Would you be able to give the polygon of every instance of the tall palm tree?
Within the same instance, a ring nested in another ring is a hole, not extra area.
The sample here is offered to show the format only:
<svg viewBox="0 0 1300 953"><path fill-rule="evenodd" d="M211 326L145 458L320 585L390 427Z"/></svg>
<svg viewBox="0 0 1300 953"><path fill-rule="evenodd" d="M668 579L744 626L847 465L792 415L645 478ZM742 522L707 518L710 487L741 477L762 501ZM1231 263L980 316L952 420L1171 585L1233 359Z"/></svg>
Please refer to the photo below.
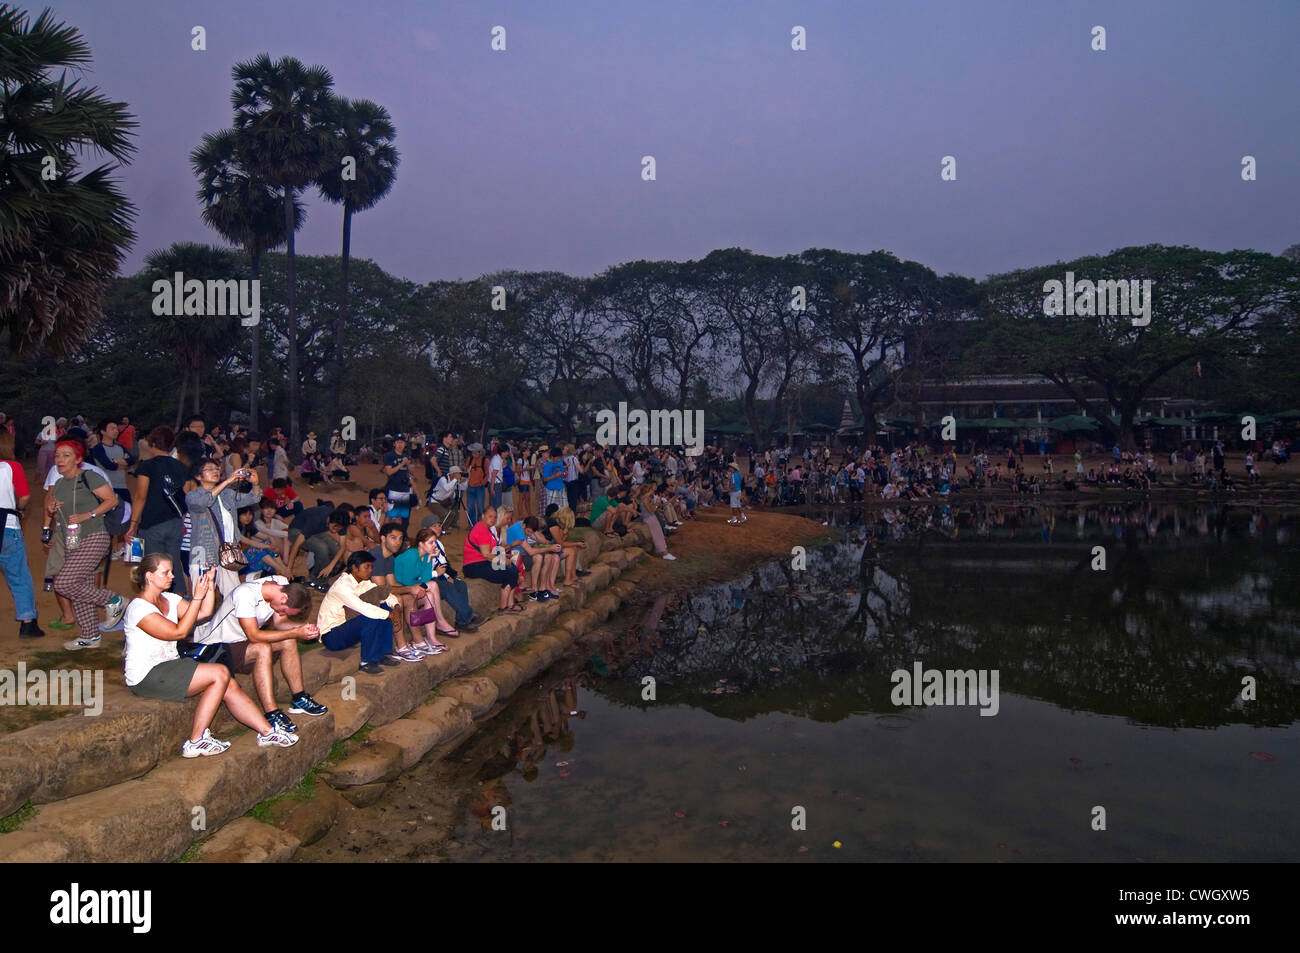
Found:
<svg viewBox="0 0 1300 953"><path fill-rule="evenodd" d="M136 125L125 104L109 100L95 88L83 88L55 70L80 69L91 60L89 46L75 28L55 21L47 9L32 23L28 13L0 3L0 326L9 329L12 350L27 355L44 344L61 356L86 339L102 315L102 297L133 240L134 209L109 177L117 165L105 164L76 177L79 154L93 149L125 164L134 152L130 132ZM52 180L41 173L53 170Z"/></svg>
<svg viewBox="0 0 1300 953"><path fill-rule="evenodd" d="M253 175L241 161L236 132L232 129L204 135L199 145L190 155L191 164L200 184L197 196L203 207L202 220L229 242L244 247L250 256L252 280L260 280L262 254L285 244L286 237L282 198L276 189ZM250 372L250 428L259 429L258 387L261 329L260 325L252 328ZM305 221L305 210L301 202L295 201L294 226L299 229Z"/></svg>
<svg viewBox="0 0 1300 953"><path fill-rule="evenodd" d="M298 378L298 340L294 235L297 192L319 178L333 150L327 113L332 94L333 78L327 70L320 66L307 67L292 56L272 61L267 53L250 60L236 65L232 72L236 84L232 94L237 147L243 165L263 181L281 190L286 234L287 326L289 365L290 441L296 446L300 436Z"/></svg>
<svg viewBox="0 0 1300 953"><path fill-rule="evenodd" d="M343 340L348 308L348 281L352 215L372 207L388 194L395 180L398 154L391 144L396 131L386 109L365 99L351 100L335 96L329 114L335 152L317 183L321 195L330 201L343 204L343 221L340 302L335 324L334 345L334 386L332 390L332 414L334 421L339 419L343 371Z"/></svg>

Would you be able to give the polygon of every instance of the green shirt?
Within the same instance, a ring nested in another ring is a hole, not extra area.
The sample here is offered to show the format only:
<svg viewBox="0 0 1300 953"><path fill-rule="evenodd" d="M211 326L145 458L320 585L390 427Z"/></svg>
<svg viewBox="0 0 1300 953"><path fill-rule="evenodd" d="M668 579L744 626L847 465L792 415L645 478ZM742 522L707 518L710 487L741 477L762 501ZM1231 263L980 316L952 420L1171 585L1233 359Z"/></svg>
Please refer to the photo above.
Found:
<svg viewBox="0 0 1300 953"><path fill-rule="evenodd" d="M606 509L612 505L613 501L607 496L603 495L593 503L591 511L590 520L593 524L599 519Z"/></svg>
<svg viewBox="0 0 1300 953"><path fill-rule="evenodd" d="M61 477L52 487L55 498L62 504L58 521L61 527L66 526L68 517L76 513L88 513L104 502L93 492L97 488L110 485L95 472L82 470L75 478ZM93 534L106 532L103 515L96 515L80 523L79 536L84 539Z"/></svg>

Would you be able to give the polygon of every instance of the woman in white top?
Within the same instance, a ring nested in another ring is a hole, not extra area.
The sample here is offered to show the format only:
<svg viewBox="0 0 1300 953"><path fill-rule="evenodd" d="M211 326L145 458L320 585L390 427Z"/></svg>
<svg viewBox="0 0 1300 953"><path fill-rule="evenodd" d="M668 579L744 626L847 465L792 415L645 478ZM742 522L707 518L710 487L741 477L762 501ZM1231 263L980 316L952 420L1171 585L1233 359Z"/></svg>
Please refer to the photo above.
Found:
<svg viewBox="0 0 1300 953"><path fill-rule="evenodd" d="M131 577L140 594L128 605L125 614L125 682L137 696L181 702L189 696L202 695L195 710L191 736L182 746L182 757L190 758L220 754L231 746L210 736L210 726L223 699L234 718L257 731L258 746L292 746L297 738L274 730L256 704L242 690L225 665L201 662L179 656L176 643L190 635L199 616L211 616L214 598L213 571L206 571L195 583L195 600L189 601L169 591L174 574L170 556L154 552L132 567Z"/></svg>

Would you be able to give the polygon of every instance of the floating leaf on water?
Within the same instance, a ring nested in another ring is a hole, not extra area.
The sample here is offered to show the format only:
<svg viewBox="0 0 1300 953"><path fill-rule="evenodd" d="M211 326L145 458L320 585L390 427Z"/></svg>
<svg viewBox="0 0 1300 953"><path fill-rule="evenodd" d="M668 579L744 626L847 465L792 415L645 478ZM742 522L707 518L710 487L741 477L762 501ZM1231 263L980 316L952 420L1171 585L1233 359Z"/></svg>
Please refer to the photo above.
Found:
<svg viewBox="0 0 1300 953"><path fill-rule="evenodd" d="M1257 760L1262 761L1270 762L1275 760L1275 757L1268 753L1264 752L1250 752L1250 757Z"/></svg>
<svg viewBox="0 0 1300 953"><path fill-rule="evenodd" d="M842 846L841 842L837 840L833 842L832 846L837 849L841 847Z"/></svg>

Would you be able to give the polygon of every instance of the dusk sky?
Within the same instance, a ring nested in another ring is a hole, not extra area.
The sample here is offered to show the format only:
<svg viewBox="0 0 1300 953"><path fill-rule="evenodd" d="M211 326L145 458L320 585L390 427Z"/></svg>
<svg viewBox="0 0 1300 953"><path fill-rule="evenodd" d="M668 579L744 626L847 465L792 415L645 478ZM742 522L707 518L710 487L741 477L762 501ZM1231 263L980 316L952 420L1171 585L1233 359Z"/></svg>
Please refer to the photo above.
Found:
<svg viewBox="0 0 1300 953"><path fill-rule="evenodd" d="M221 242L202 222L187 157L203 133L231 126L231 67L262 52L327 67L341 96L373 99L392 113L401 161L391 195L353 220L352 253L412 281L467 278L505 267L590 275L635 258L688 260L731 245L774 256L820 246L862 252L883 248L936 269L975 277L1149 242L1277 252L1300 240L1300 4L1296 0L1049 2L710 2L441 2L437 0L56 0L53 13L84 32L95 58L85 80L127 104L140 123L137 158L118 176L138 210L138 240L124 267L134 273L147 253L176 241ZM342 212L310 190L299 252L339 254ZM657 181L642 181L641 156L655 156ZM955 156L957 181L940 181L940 161ZM1092 26L1106 27L1106 52L1090 49ZM1241 159L1256 157L1258 181L1242 181ZM495 25L506 27L506 52L489 49ZM206 28L206 52L190 50L194 25ZM790 49L795 24L807 30L807 51Z"/></svg>

